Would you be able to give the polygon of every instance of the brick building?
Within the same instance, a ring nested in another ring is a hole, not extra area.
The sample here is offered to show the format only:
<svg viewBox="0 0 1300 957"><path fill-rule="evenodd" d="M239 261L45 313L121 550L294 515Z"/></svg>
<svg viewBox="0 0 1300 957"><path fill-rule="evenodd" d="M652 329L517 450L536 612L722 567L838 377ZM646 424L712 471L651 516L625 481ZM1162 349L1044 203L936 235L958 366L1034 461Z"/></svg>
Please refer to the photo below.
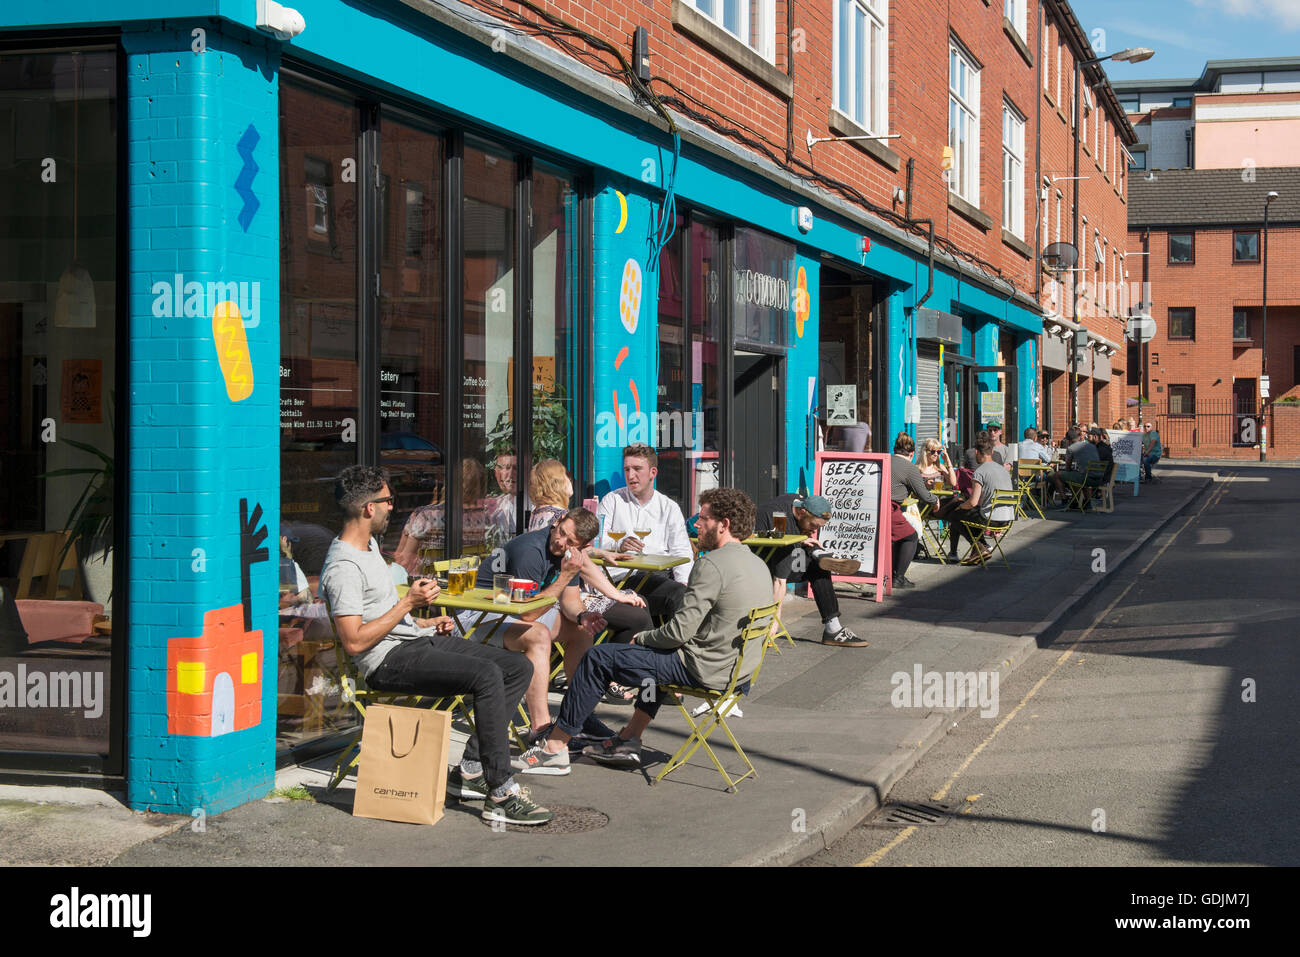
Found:
<svg viewBox="0 0 1300 957"><path fill-rule="evenodd" d="M165 21L139 0L70 0L0 13L0 128L25 131L0 147L0 323L8 381L0 446L20 463L0 495L0 588L29 589L30 554L74 534L68 568L43 568L57 639L48 644L0 601L0 651L31 669L73 653L108 671L108 706L98 726L35 734L0 721L0 769L124 780L133 807L220 810L264 793L278 758L348 720L307 623L290 614L300 569L310 586L335 527L330 478L352 462L390 468L398 512L383 545L391 551L417 506L429 526L426 546L446 556L483 547L526 527L530 465L546 457L566 463L581 499L621 483L621 446L647 440L661 449L659 488L693 512L700 491L721 482L763 499L808 479L830 388L873 433L868 449L887 450L900 430L966 445L985 420L1064 430L1074 383L1080 420L1116 415L1116 349L1126 194L1122 150L1135 139L1068 3L1049 1L828 0L812 3L657 0L633 4L315 0L295 18L259 23L257 6L175 0ZM1073 273L1040 269L1042 247L1060 241L1082 251ZM179 684L179 663L232 679L238 659L239 689ZM205 620L240 606L243 627L205 629ZM111 588L94 586L90 566L110 570Z"/></svg>
<svg viewBox="0 0 1300 957"><path fill-rule="evenodd" d="M1137 345L1128 347L1128 397L1146 396L1172 455L1258 456L1257 435L1242 439L1240 414L1265 412L1270 456L1300 457L1292 420L1295 408L1271 403L1297 393L1300 333L1296 279L1296 233L1300 171L1295 159L1300 148L1300 58L1209 60L1199 78L1118 82L1114 86L1140 138L1133 155L1129 234L1130 249L1150 253L1141 259L1156 331L1145 358ZM1272 191L1278 196L1269 206L1267 332L1264 321L1264 208ZM1267 341L1268 396L1262 393L1265 337ZM1144 364L1147 388L1141 387Z"/></svg>

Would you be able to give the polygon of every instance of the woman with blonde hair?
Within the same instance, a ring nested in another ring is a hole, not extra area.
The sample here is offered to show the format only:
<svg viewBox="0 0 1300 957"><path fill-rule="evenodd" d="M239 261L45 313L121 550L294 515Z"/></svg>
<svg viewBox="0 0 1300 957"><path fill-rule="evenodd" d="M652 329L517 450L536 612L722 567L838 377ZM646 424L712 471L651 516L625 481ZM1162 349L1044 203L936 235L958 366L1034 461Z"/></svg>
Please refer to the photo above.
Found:
<svg viewBox="0 0 1300 957"><path fill-rule="evenodd" d="M550 527L567 511L573 495L573 484L567 473L564 464L554 459L547 459L534 466L529 481L529 496L534 506L528 527L529 531Z"/></svg>
<svg viewBox="0 0 1300 957"><path fill-rule="evenodd" d="M938 439L932 437L924 440L922 447L921 461L917 463L923 479L930 485L940 478L945 479L952 488L956 488L958 479L957 473L948 460L947 455Z"/></svg>

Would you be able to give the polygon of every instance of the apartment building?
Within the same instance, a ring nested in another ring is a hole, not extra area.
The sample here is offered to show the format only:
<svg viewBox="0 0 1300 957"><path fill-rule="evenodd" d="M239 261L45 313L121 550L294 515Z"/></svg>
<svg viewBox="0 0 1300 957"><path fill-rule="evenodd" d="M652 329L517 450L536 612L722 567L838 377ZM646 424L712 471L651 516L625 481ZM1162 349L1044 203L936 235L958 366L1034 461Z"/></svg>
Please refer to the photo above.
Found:
<svg viewBox="0 0 1300 957"><path fill-rule="evenodd" d="M530 465L545 457L565 462L582 499L621 484L621 446L643 440L660 448L659 488L692 510L702 489L728 483L763 499L809 476L832 385L883 450L901 430L967 445L981 424L998 417L1009 429L1114 415L1118 314L1108 292L1122 267L1126 147L1136 139L1067 3L910 0L653 0L636 4L313 0L299 9L175 0L166 13L138 0L68 0L0 12L0 128L23 131L0 144L0 313L10 390L3 419L5 458L24 462L0 497L4 589L25 589L23 556L79 528L67 567L47 569L40 603L2 621L0 659L53 668L70 644L108 689L102 715L0 714L0 769L122 782L135 808L217 811L264 794L277 762L350 721L308 622L281 628L276 578L299 565L310 582L336 525L329 479L349 463L381 464L392 471L396 513L384 545L391 550L415 507L435 506L444 556L480 548L526 527ZM1045 272L1039 260L1047 242L1073 244L1078 263ZM88 486L59 470L107 465ZM279 525L281 560L262 540Z"/></svg>
<svg viewBox="0 0 1300 957"><path fill-rule="evenodd" d="M1267 437L1266 455L1300 456L1300 440L1291 424L1296 408L1274 400L1296 394L1300 359L1300 292L1295 285L1300 178L1300 57L1209 61L1198 79L1117 82L1114 86L1140 138L1132 150L1129 246L1144 253L1141 267L1157 332L1145 350L1129 345L1128 396L1145 395L1173 454L1258 457L1260 441ZM1242 425L1245 414L1264 417Z"/></svg>

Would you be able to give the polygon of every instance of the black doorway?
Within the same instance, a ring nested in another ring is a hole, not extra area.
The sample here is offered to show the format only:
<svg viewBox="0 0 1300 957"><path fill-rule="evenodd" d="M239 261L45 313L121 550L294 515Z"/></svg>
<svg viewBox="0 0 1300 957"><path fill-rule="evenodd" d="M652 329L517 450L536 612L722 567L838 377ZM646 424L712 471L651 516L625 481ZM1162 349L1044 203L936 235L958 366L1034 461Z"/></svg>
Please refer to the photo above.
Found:
<svg viewBox="0 0 1300 957"><path fill-rule="evenodd" d="M733 359L734 376L734 485L752 497L756 503L764 503L784 491L784 451L780 369L780 358L774 355L736 350Z"/></svg>

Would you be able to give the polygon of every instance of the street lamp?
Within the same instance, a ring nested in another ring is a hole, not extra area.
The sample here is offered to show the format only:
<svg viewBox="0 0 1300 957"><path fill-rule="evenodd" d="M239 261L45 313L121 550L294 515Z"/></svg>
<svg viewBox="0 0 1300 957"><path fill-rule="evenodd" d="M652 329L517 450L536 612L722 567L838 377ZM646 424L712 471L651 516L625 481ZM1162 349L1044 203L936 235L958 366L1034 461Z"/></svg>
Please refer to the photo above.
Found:
<svg viewBox="0 0 1300 957"><path fill-rule="evenodd" d="M1083 110L1080 101L1080 88L1081 70L1083 66L1094 65L1109 60L1134 63L1146 61L1156 54L1152 48L1127 48L1110 55L1083 60L1074 59L1072 102L1073 148L1073 177L1074 182L1072 202L1072 243L1077 250L1079 246L1079 158L1080 151L1079 116ZM1069 390L1070 422L1077 420L1078 392L1078 371L1075 362L1071 357L1070 366ZM1071 317L1078 325L1078 278L1074 277L1071 284Z"/></svg>
<svg viewBox="0 0 1300 957"><path fill-rule="evenodd" d="M1263 280L1262 301L1260 398L1259 408L1261 429L1260 436L1260 462L1266 461L1267 437L1267 429L1264 406L1264 400L1268 394L1267 351L1267 312L1268 306L1267 289L1268 239L1269 207L1280 195L1275 191L1269 191L1266 196L1262 241L1263 248L1261 252Z"/></svg>

